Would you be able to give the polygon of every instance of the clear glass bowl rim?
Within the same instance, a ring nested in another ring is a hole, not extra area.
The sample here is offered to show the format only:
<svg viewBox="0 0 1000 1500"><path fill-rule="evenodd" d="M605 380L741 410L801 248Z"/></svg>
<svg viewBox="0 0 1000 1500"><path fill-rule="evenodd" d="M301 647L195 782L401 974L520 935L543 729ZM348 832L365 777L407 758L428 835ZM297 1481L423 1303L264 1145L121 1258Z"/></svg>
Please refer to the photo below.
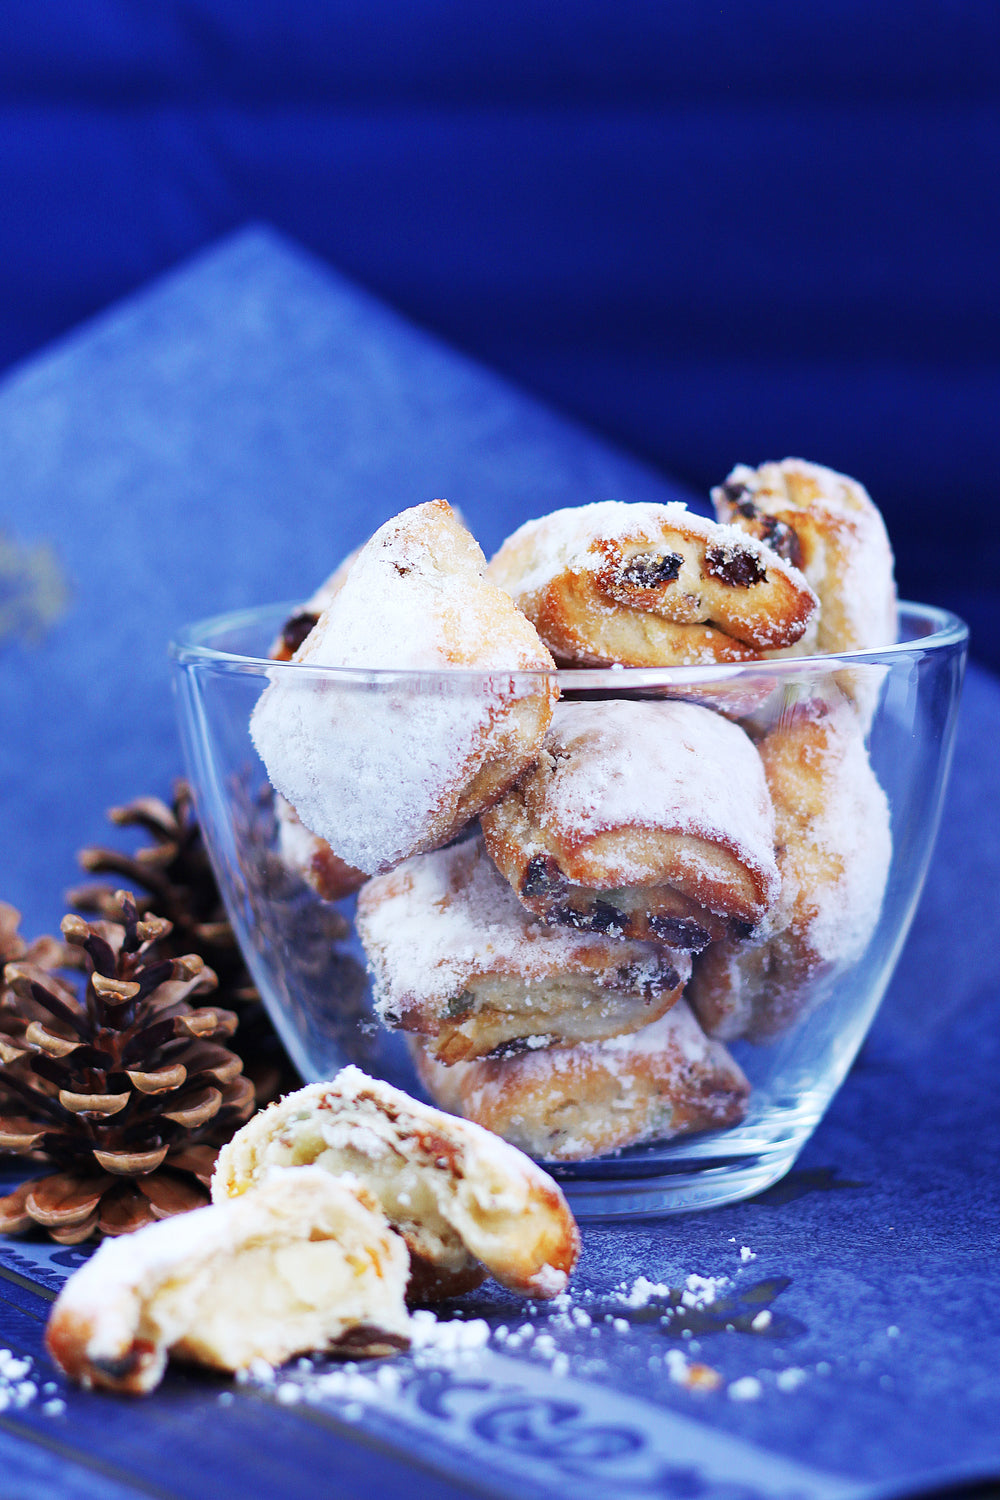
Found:
<svg viewBox="0 0 1000 1500"><path fill-rule="evenodd" d="M374 685L410 679L416 684L432 678L458 687L465 680L471 686L500 674L518 683L554 678L563 687L617 690L698 682L730 682L735 678L803 676L866 664L887 665L904 658L959 647L968 640L968 627L958 616L939 606L899 601L900 629L925 627L925 633L915 634L891 646L828 654L708 665L647 668L627 667L545 669L471 668L416 669L339 667L252 657L218 649L209 642L223 634L251 627L265 617L289 618L301 609L301 601L255 606L207 618L181 628L169 645L170 658L180 666L203 666L230 673L272 677L276 674L298 674L342 680L346 684Z"/></svg>

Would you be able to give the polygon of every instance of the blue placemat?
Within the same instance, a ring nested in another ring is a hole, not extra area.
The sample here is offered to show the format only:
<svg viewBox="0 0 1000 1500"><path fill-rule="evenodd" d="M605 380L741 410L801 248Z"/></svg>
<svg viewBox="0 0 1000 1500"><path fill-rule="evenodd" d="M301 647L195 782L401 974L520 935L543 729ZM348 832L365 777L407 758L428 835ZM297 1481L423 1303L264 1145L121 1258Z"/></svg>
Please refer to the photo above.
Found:
<svg viewBox="0 0 1000 1500"><path fill-rule="evenodd" d="M581 1268L568 1304L526 1310L498 1289L464 1299L455 1315L488 1325L488 1342L460 1356L437 1347L394 1362L386 1376L293 1370L289 1378L235 1385L175 1370L157 1395L139 1404L65 1389L40 1348L48 1299L81 1253L8 1240L0 1248L0 1458L14 1494L98 1495L409 1495L767 1497L903 1494L940 1479L1000 1473L997 1060L1000 983L997 743L1000 739L1000 685L971 670L937 856L898 975L861 1059L794 1173L759 1199L716 1212L586 1231ZM440 492L461 504L487 548L530 511L603 496L668 497L675 489L422 335L290 246L256 230L233 240L31 364L0 388L0 462L9 578L16 580L18 637L0 641L0 677L8 731L0 741L4 896L25 907L28 935L57 922L76 847L104 836L102 807L141 791L165 792L178 763L162 648L184 618L303 591L388 511ZM59 606L58 571L73 591L60 619L44 625ZM32 619L43 634L34 648L22 639Z"/></svg>

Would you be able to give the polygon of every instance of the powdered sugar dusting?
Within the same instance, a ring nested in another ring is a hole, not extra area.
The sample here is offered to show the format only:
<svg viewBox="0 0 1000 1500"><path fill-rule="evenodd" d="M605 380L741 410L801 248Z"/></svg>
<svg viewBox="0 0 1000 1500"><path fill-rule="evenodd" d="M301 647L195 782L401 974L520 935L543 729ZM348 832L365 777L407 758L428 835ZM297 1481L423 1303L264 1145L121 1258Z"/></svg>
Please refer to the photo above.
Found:
<svg viewBox="0 0 1000 1500"><path fill-rule="evenodd" d="M557 764L545 787L544 817L560 829L585 837L625 826L691 834L727 848L757 874L769 900L777 893L778 876L773 851L773 810L758 752L742 729L706 707L671 701L654 703L620 700L595 703L558 704L546 744ZM621 861L620 885L644 879L645 871L624 854Z"/></svg>
<svg viewBox="0 0 1000 1500"><path fill-rule="evenodd" d="M442 840L462 791L498 743L519 699L554 696L551 682L516 682L506 673L551 669L552 661L533 628L503 593L482 579L483 554L441 501L405 512L381 528L359 553L341 587L289 665L275 670L251 717L251 734L274 786L293 805L305 826L323 839L349 864L369 872L387 868L410 854ZM435 675L397 680L353 675L336 680L295 670L296 665L441 674L444 669L474 669L486 675L472 680Z"/></svg>
<svg viewBox="0 0 1000 1500"><path fill-rule="evenodd" d="M409 860L392 873L372 880L359 897L358 928L375 980L377 1003L444 1005L472 976L487 973L509 975L522 980L529 994L532 983L557 973L594 973L604 950L608 968L616 972L624 964L634 969L634 987L657 980L663 971L664 950L649 944L628 942L558 926L548 926L531 917L488 857L479 839ZM670 950L669 961L683 979L690 971L690 957Z"/></svg>
<svg viewBox="0 0 1000 1500"><path fill-rule="evenodd" d="M520 598L538 591L563 572L585 572L599 567L605 560L599 543L612 539L627 539L630 543L653 548L662 545L664 530L678 530L687 536L754 556L767 569L778 572L802 587L801 576L767 546L739 529L689 511L683 502L665 503L604 501L560 510L526 523L513 534L490 564L489 575ZM522 567L526 556L536 559L532 567ZM509 566L517 559L516 574Z"/></svg>

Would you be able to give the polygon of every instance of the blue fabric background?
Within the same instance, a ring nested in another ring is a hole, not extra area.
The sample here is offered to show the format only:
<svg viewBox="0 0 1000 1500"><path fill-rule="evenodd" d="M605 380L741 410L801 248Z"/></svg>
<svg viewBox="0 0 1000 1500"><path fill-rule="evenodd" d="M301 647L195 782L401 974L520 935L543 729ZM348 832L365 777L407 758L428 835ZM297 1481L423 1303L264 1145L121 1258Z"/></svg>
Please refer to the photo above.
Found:
<svg viewBox="0 0 1000 1500"><path fill-rule="evenodd" d="M326 0L154 0L0 2L0 368L249 218L269 220L419 320L704 492L733 464L796 453L852 472L867 483L890 519L904 594L949 604L972 621L975 651L1000 664L1000 544L991 518L1000 382L1000 8L986 0L817 0L817 4L629 0L471 7L462 0Z"/></svg>

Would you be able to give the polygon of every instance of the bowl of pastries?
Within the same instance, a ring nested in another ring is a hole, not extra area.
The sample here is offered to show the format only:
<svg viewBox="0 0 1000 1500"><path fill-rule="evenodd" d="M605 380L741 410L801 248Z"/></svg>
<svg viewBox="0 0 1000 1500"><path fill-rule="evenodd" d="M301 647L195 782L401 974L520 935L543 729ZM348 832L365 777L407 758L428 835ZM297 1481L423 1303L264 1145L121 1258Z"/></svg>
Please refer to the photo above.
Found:
<svg viewBox="0 0 1000 1500"><path fill-rule="evenodd" d="M172 648L182 735L202 828L242 952L274 1023L304 1079L319 1082L348 1063L491 1131L547 1166L581 1217L611 1217L710 1206L760 1192L790 1168L842 1081L877 1010L915 910L940 815L967 646L965 625L942 610L897 601L890 544L879 512L860 483L826 468L792 459L734 470L712 493L712 517L678 504L598 502L555 512L523 524L490 559L444 499L405 508L334 569L311 597L206 621L183 632Z"/></svg>

